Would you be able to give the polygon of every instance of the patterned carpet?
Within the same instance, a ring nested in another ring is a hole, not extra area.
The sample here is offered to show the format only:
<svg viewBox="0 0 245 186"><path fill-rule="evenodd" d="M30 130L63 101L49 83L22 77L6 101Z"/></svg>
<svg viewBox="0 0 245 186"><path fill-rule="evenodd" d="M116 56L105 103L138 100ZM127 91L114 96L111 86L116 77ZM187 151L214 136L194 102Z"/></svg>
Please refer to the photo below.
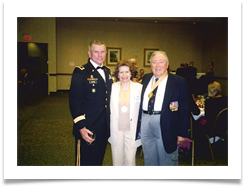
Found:
<svg viewBox="0 0 245 186"><path fill-rule="evenodd" d="M75 149L74 138L72 134L72 125L73 127L72 118L69 109L69 92L58 92L58 93L43 97L31 105L23 107L24 106L18 108L18 126L17 159L18 166L73 166L75 159ZM213 162L209 158L199 157L195 157L195 165L228 165L228 161L226 157L222 157ZM112 160L110 144L108 143L104 160L103 166L112 166ZM179 158L179 166L191 166L191 158L190 155L185 158ZM144 158L140 157L141 147L139 147L136 154L136 166L144 166Z"/></svg>

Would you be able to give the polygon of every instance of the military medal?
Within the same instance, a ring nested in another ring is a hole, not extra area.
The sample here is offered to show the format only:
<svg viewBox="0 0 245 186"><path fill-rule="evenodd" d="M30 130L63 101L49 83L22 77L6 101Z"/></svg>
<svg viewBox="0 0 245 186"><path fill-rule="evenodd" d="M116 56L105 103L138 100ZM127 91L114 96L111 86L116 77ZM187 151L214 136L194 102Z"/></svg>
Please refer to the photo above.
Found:
<svg viewBox="0 0 245 186"><path fill-rule="evenodd" d="M125 106L124 105L121 109L122 112L127 112L128 108Z"/></svg>
<svg viewBox="0 0 245 186"><path fill-rule="evenodd" d="M171 102L170 105L170 110L173 111L177 111L179 106L178 101L173 101L175 102Z"/></svg>
<svg viewBox="0 0 245 186"><path fill-rule="evenodd" d="M89 82L89 84L94 84L92 85L93 87L95 83L96 85L97 84L98 78L94 78L94 76L92 74L89 79L88 77L87 79Z"/></svg>
<svg viewBox="0 0 245 186"><path fill-rule="evenodd" d="M150 98L153 96L153 92L150 92L148 95L149 99Z"/></svg>

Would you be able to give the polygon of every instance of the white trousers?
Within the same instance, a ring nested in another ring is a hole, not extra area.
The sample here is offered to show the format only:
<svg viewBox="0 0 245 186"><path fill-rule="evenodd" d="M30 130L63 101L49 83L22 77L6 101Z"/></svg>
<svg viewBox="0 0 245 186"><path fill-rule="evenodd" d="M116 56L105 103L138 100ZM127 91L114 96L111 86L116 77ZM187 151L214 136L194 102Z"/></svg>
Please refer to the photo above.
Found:
<svg viewBox="0 0 245 186"><path fill-rule="evenodd" d="M116 146L111 145L112 155L113 162L113 166L135 166L135 158L137 147L132 147L132 141L135 139L131 139L131 135L132 137L130 130L129 132L125 131L118 131L117 138Z"/></svg>

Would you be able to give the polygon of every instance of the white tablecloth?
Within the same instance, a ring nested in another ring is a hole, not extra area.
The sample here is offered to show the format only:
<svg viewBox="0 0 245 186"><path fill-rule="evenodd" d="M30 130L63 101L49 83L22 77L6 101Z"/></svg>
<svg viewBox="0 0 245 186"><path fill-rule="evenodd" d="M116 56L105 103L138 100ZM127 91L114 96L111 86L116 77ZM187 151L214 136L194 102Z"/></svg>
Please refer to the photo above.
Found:
<svg viewBox="0 0 245 186"><path fill-rule="evenodd" d="M197 73L197 74L196 78L199 79L202 75L206 75L206 73Z"/></svg>
<svg viewBox="0 0 245 186"><path fill-rule="evenodd" d="M198 115L193 115L192 113L192 115L194 119L194 120L198 120L200 117L205 115L205 110L204 109L200 109L200 114Z"/></svg>
<svg viewBox="0 0 245 186"><path fill-rule="evenodd" d="M193 115L192 113L193 118L196 120L198 120L200 117L205 115L205 110L204 109L200 109L200 114L198 115ZM222 140L223 141L225 140L219 137L220 136L215 136L215 138L212 138L214 137L209 138L210 143L213 144L213 143L219 141L217 140Z"/></svg>

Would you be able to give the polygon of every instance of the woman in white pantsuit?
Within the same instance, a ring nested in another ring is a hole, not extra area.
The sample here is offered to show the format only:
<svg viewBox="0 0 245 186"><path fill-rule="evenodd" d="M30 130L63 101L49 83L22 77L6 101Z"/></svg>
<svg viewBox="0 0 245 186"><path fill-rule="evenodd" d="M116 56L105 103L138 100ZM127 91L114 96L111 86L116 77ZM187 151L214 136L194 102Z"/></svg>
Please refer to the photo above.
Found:
<svg viewBox="0 0 245 186"><path fill-rule="evenodd" d="M113 166L135 166L135 158L137 147L141 146L141 140L135 140L136 136L136 129L138 117L142 85L131 81L132 74L133 68L131 62L127 61L121 61L117 63L114 74L118 81L112 85L111 98L110 107L111 111L110 124L110 130L111 134L108 140L111 144L112 155L113 161Z"/></svg>

